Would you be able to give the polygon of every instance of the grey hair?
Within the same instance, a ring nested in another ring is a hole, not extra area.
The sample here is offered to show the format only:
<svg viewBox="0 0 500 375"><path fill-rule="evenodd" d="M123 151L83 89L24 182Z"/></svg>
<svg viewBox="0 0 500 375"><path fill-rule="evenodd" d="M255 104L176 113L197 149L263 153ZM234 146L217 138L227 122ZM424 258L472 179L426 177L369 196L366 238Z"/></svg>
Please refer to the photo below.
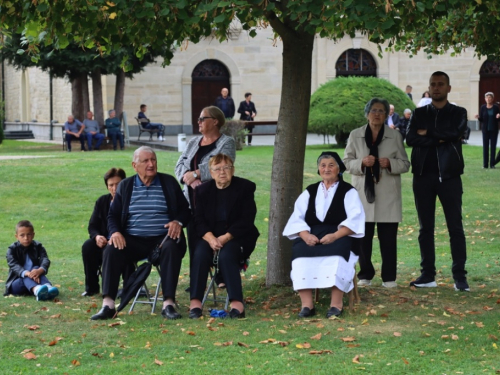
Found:
<svg viewBox="0 0 500 375"><path fill-rule="evenodd" d="M115 109L110 109L108 112L109 116L112 112L116 112Z"/></svg>
<svg viewBox="0 0 500 375"><path fill-rule="evenodd" d="M329 154L325 155L321 155L318 159L317 162L317 166L319 167L321 160L326 159L333 159L335 162L337 166L339 166L336 159L331 155L327 155Z"/></svg>
<svg viewBox="0 0 500 375"><path fill-rule="evenodd" d="M404 114L413 112L408 108L407 107L404 111Z"/></svg>
<svg viewBox="0 0 500 375"><path fill-rule="evenodd" d="M134 151L133 158L133 162L135 163L139 162L139 155L141 152L145 152L150 153L156 156L156 154L152 147L146 146L142 146L140 147Z"/></svg>
<svg viewBox="0 0 500 375"><path fill-rule="evenodd" d="M389 106L389 104L387 100L378 98L373 98L365 105L364 112L366 117L367 117L373 105L379 103L383 105L386 112L386 118L388 114L390 109Z"/></svg>
<svg viewBox="0 0 500 375"><path fill-rule="evenodd" d="M485 94L485 98L487 96L491 96L493 99L495 96L493 92L488 92L486 93Z"/></svg>

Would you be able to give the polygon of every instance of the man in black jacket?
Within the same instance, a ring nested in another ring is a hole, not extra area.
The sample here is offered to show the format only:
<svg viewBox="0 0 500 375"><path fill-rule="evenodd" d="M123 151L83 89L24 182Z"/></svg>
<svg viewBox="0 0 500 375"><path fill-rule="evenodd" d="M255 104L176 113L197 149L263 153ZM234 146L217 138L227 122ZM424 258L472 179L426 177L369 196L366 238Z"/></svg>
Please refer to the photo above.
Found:
<svg viewBox="0 0 500 375"><path fill-rule="evenodd" d="M186 243L182 228L190 221L191 212L187 201L176 179L172 176L157 172L157 158L153 149L145 145L135 150L132 165L137 174L120 182L108 214L108 229L110 238L103 254L103 307L91 320L101 320L113 318L116 314L115 303L121 270L125 264L147 258L168 233L169 238L162 245L160 258L160 272L163 297L162 316L168 319L177 319L182 316L174 309L175 296L182 260L186 250Z"/></svg>
<svg viewBox="0 0 500 375"><path fill-rule="evenodd" d="M449 77L446 73L438 71L431 74L429 89L433 103L416 109L410 121L410 127L407 136L407 145L413 147L411 159L413 176L413 188L416 207L420 225L419 240L421 256L421 276L411 282L409 286L422 287L436 287L435 247L434 238L436 197L438 197L442 205L449 233L452 259L452 272L455 283L455 290L466 291L470 290L467 282L465 266L466 260L466 244L462 221L462 183L460 175L463 174L464 164L462 152L462 140L467 129L467 113L465 109L449 103L447 99L451 89Z"/></svg>
<svg viewBox="0 0 500 375"><path fill-rule="evenodd" d="M218 107L223 112L226 119L231 119L234 117L235 111L235 107L233 99L228 95L229 92L227 88L223 88L221 92L221 96L218 96L215 101L214 106Z"/></svg>

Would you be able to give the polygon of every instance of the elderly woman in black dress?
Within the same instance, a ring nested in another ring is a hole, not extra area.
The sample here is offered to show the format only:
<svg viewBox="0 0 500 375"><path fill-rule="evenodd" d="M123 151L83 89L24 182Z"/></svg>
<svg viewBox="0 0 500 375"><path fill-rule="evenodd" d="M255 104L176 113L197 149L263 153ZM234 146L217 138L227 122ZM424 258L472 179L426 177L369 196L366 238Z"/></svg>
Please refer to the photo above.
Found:
<svg viewBox="0 0 500 375"><path fill-rule="evenodd" d="M245 317L240 269L241 264L247 259L254 250L259 233L254 224L257 211L254 196L256 185L248 180L234 176L234 164L232 159L224 154L218 154L210 159L209 166L212 179L196 188L195 193L196 204L194 221L196 234L201 239L197 242L191 262L190 289L191 300L189 318L196 319L202 317L202 299L205 291L208 273L214 257L218 251L218 263L220 271L226 285L231 307L228 315L232 318L241 318Z"/></svg>
<svg viewBox="0 0 500 375"><path fill-rule="evenodd" d="M318 172L323 181L310 185L298 198L295 204L294 210L284 230L283 234L294 241L292 252L292 267L291 276L294 290L298 291L302 305L299 317L310 317L316 314L311 290L319 288L331 288L331 297L330 308L327 312L326 317L339 316L343 313L343 294L349 292L354 286L355 267L358 257L351 250L353 246L351 238L360 238L364 236L365 217L363 207L357 191L349 184L343 181L342 174L346 169L337 152L323 152L317 160Z"/></svg>

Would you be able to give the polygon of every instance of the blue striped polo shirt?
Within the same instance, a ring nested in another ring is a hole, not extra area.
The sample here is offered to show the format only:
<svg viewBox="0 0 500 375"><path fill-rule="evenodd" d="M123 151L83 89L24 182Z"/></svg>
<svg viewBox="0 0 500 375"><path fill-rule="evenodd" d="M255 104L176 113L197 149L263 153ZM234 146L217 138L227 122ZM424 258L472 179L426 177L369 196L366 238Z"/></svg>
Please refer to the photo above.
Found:
<svg viewBox="0 0 500 375"><path fill-rule="evenodd" d="M129 213L127 223L127 233L134 236L139 236L148 237L165 235L168 229L163 226L171 221L168 215L168 209L164 194L158 176L156 176L150 186L146 186L136 174L129 209Z"/></svg>

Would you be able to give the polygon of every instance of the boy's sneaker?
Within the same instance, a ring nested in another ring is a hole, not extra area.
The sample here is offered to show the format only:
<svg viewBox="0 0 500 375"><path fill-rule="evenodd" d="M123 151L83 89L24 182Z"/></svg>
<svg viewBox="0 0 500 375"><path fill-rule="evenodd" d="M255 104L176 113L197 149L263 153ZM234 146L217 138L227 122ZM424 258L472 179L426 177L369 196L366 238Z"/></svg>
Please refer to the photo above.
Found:
<svg viewBox="0 0 500 375"><path fill-rule="evenodd" d="M48 288L46 285L42 285L38 287L35 292L37 302L38 301L43 301L47 300L49 295L48 292Z"/></svg>
<svg viewBox="0 0 500 375"><path fill-rule="evenodd" d="M465 291L469 292L470 290L468 283L467 283L466 279L462 279L459 281L460 280L455 280L455 284L454 285L455 291Z"/></svg>
<svg viewBox="0 0 500 375"><path fill-rule="evenodd" d="M410 282L410 287L414 286L418 288L430 288L437 287L437 283L435 281L434 277L428 277L424 275L419 276L417 279Z"/></svg>
<svg viewBox="0 0 500 375"><path fill-rule="evenodd" d="M357 286L362 287L366 286L370 286L371 284L371 280L365 279L361 279L357 282Z"/></svg>
<svg viewBox="0 0 500 375"><path fill-rule="evenodd" d="M48 290L48 299L53 299L57 296L59 295L59 291L57 287L51 286Z"/></svg>

